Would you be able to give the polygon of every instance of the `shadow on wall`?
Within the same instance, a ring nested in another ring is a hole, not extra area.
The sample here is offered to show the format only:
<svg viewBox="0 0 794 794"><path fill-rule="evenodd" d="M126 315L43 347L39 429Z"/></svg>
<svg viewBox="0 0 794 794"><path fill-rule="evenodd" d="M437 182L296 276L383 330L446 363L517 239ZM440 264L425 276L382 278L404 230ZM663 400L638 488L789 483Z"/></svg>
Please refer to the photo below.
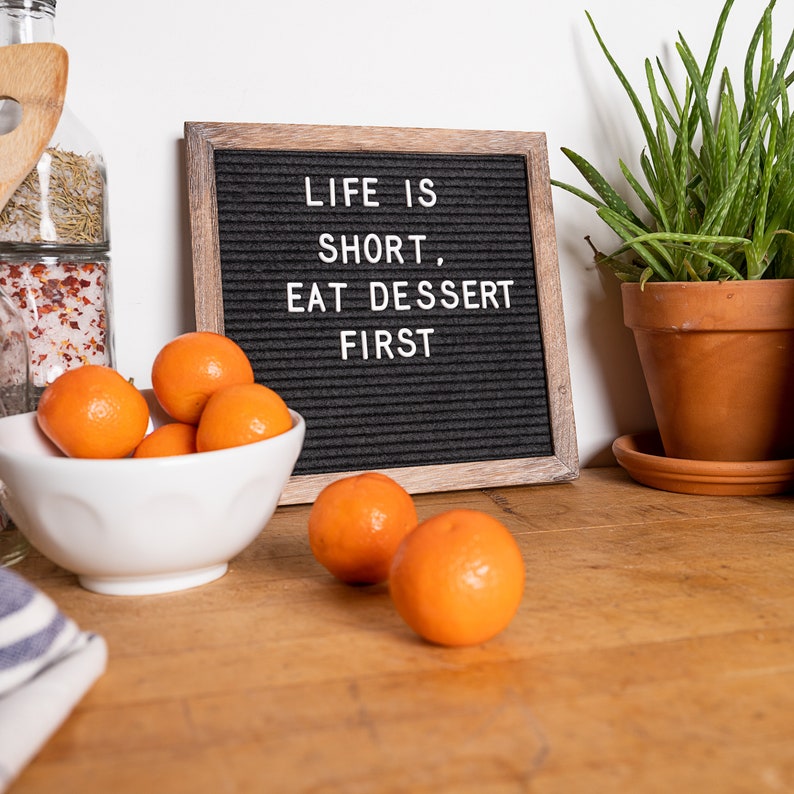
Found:
<svg viewBox="0 0 794 794"><path fill-rule="evenodd" d="M632 333L623 323L623 312L619 281L609 273L602 273L592 261L589 246L575 233L562 236L565 258L589 272L582 275L593 287L584 293L587 306L583 316L581 332L593 373L599 379L601 399L609 415L604 419L620 435L653 429L656 425ZM581 462L582 467L610 466L616 463L610 443Z"/></svg>
<svg viewBox="0 0 794 794"><path fill-rule="evenodd" d="M591 292L586 319L589 343L602 376L603 388L618 435L653 429L655 425L651 404L632 333L623 323L623 312L619 281L612 274L599 272L603 293ZM615 462L610 445L585 466L610 465Z"/></svg>
<svg viewBox="0 0 794 794"><path fill-rule="evenodd" d="M592 234L595 243L609 252L620 242L597 216L594 209L568 195L565 199L579 203L577 217L589 217L586 227L568 228L559 236L563 243L564 256L573 266L588 271L581 276L592 286L583 293L587 302L582 331L595 375L601 382L605 405L610 414L607 418L619 435L653 429L655 423L648 393L631 331L624 326L619 280L610 273L601 271L595 264L585 236ZM574 51L587 102L583 116L587 119L585 140L569 146L597 165L602 174L613 184L622 180L617 153L636 155L637 164L642 146L637 123L628 99L599 50L593 50L591 41L584 42L584 35L592 36L588 25L574 29ZM611 443L581 462L583 467L614 465ZM585 189L589 189L580 175L571 166L572 176L568 181ZM629 161L629 166L635 174L642 172L639 166ZM644 214L644 207L634 206L635 213Z"/></svg>

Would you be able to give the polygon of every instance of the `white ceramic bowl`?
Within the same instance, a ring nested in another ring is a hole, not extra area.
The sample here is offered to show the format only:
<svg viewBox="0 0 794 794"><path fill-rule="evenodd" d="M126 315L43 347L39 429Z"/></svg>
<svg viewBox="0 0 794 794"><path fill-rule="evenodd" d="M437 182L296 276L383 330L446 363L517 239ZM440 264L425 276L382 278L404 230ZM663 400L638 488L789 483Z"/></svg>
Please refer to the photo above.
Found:
<svg viewBox="0 0 794 794"><path fill-rule="evenodd" d="M294 428L274 438L230 449L172 457L111 460L72 459L62 456L37 427L35 412L0 418L0 500L31 544L52 561L77 575L83 588L105 594L138 595L173 591L204 584L225 574L230 560L257 537L271 518L302 449L305 429L303 417L291 410ZM150 391L146 390L154 427L165 420Z"/></svg>

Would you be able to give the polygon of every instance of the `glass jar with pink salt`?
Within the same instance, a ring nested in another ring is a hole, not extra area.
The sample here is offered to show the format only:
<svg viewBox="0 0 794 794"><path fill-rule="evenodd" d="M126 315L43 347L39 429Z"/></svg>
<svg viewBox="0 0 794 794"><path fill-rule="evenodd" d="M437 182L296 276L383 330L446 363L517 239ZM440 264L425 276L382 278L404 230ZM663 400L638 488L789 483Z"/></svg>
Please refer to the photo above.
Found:
<svg viewBox="0 0 794 794"><path fill-rule="evenodd" d="M100 147L87 129L65 105L57 129L35 166L0 213L0 286L22 314L29 338L30 370L35 396L64 371L85 364L114 365L111 300L111 277L106 168ZM0 46L54 40L55 0L0 0ZM13 100L0 100L0 135L10 131L20 123L21 106Z"/></svg>

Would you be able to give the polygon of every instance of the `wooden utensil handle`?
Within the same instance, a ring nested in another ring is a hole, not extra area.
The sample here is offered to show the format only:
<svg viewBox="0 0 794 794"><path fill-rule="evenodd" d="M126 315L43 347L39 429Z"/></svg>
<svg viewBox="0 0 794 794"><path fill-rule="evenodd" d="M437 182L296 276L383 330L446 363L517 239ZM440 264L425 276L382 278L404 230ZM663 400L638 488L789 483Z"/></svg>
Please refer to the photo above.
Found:
<svg viewBox="0 0 794 794"><path fill-rule="evenodd" d="M0 136L0 210L4 206L38 160L52 136L62 113L68 73L68 54L62 46L52 43L27 43L0 47L0 98L14 100L22 106L22 120L12 131Z"/></svg>

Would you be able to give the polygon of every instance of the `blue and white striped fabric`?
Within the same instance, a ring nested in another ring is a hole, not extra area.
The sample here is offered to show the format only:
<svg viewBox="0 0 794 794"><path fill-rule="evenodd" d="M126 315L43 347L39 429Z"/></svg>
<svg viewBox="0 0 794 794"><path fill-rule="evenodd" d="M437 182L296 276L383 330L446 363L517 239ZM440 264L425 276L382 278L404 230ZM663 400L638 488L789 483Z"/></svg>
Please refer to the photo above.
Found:
<svg viewBox="0 0 794 794"><path fill-rule="evenodd" d="M51 599L9 568L0 568L0 794L6 789L69 715L74 707L105 670L107 659L107 648L102 636L80 630L74 622L62 613Z"/></svg>
<svg viewBox="0 0 794 794"><path fill-rule="evenodd" d="M50 598L9 569L0 569L0 696L28 680L54 661L84 645L87 639L72 620L64 615Z"/></svg>

